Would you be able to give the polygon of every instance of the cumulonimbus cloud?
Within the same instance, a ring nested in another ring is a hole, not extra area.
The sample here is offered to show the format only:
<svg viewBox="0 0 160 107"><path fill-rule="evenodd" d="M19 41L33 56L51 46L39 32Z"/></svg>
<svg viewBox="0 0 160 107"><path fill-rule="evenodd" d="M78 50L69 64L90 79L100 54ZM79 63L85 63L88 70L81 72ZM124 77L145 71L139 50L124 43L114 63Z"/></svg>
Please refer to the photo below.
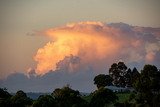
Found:
<svg viewBox="0 0 160 107"><path fill-rule="evenodd" d="M154 62L155 57L160 57L160 55L154 55L158 52L160 52L160 35L159 37L160 32L160 28L148 28L142 27L132 26L122 23L117 23L109 24L98 22L81 22L77 23L73 23L65 25L65 26L48 29L44 31L46 36L51 38L51 41L47 43L44 47L38 49L37 53L34 57L34 59L37 63L37 66L35 70L36 74L41 75L45 74L51 70L56 72L58 62L65 62L67 56L71 58L78 57L80 62L76 63L70 63L72 68L71 72L79 71L77 70L87 66L91 67L96 71L104 70L109 63L109 65L115 61L119 60L123 60L127 63L134 62ZM73 60L67 59L69 62Z"/></svg>

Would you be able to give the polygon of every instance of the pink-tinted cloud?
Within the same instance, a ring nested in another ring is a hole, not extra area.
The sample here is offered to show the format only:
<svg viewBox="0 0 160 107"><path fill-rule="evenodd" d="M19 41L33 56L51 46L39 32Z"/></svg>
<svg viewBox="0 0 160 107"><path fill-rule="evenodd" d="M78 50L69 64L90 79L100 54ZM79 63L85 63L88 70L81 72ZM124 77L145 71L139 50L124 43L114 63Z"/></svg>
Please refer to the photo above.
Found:
<svg viewBox="0 0 160 107"><path fill-rule="evenodd" d="M33 57L37 63L37 68L36 66L35 72L39 75L43 75L51 70L56 72L57 63L61 62L65 63L63 65L65 66L66 57L72 56L77 57L81 60L79 63L75 65L71 63L69 70L73 72L78 71L77 68L81 69L82 68L92 67L94 71L98 71L100 72L105 70L107 65L109 65L115 61L122 60L128 63L137 62L137 63L141 62L145 62L154 61L156 52L160 51L159 47L160 43L157 37L158 32L160 32L160 29L149 28L141 27L136 27L132 26L122 23L109 24L98 22L80 22L78 23L72 23L65 26L53 28L44 31L46 36L50 37L51 41L47 43L43 48L38 49L37 54ZM65 59L65 62L61 61Z"/></svg>

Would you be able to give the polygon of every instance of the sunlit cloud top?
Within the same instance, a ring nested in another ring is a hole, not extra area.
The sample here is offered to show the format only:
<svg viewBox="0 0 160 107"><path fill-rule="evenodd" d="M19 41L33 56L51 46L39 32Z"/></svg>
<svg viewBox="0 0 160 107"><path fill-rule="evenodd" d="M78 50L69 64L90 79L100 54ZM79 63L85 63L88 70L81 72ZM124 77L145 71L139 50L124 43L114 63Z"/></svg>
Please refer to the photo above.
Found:
<svg viewBox="0 0 160 107"><path fill-rule="evenodd" d="M160 28L152 28L138 27L132 26L122 23L115 23L107 24L107 23L87 21L88 22L81 22L68 24L65 26L58 27L49 29L44 31L46 35L51 38L51 41L47 43L44 47L38 49L37 53L34 57L35 61L37 62L37 66L35 72L39 75L43 75L51 70L56 72L57 65L58 63L71 55L79 58L80 62L75 66L76 70L72 69L72 73L78 71L77 68L89 66L93 68L93 71L97 71L107 67L107 63L108 64L117 60L122 60L128 63L156 63L158 58L160 58L159 54L160 52L160 48L159 35L156 34L160 32Z"/></svg>

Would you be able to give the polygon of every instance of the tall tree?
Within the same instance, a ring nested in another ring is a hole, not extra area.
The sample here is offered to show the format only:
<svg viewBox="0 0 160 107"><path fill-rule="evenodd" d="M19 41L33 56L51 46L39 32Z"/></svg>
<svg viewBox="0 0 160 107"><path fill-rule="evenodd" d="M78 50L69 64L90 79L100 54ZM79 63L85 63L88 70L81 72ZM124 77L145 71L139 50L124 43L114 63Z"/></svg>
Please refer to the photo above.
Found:
<svg viewBox="0 0 160 107"><path fill-rule="evenodd" d="M129 68L124 76L125 84L127 87L132 87L134 82L140 77L140 74L136 68L134 67L132 71L130 68Z"/></svg>
<svg viewBox="0 0 160 107"><path fill-rule="evenodd" d="M131 73L132 81L131 79L132 82L132 86L133 84L140 76L140 74L136 68L134 67Z"/></svg>
<svg viewBox="0 0 160 107"><path fill-rule="evenodd" d="M128 72L124 75L125 85L128 87L132 87L132 72L130 68L126 71Z"/></svg>
<svg viewBox="0 0 160 107"><path fill-rule="evenodd" d="M125 85L124 80L125 82L124 77L124 76L127 72L127 66L123 63L125 62L117 62L119 63L114 63L112 64L110 69L109 70L109 74L113 79L113 84L117 86L124 86Z"/></svg>
<svg viewBox="0 0 160 107"><path fill-rule="evenodd" d="M112 78L108 75L102 74L97 75L94 79L94 84L96 84L98 89L101 87L103 87L108 86L112 84Z"/></svg>
<svg viewBox="0 0 160 107"><path fill-rule="evenodd" d="M159 99L160 93L159 95L160 89L160 79L159 81L160 77L160 73L157 68L156 66L152 65L145 65L142 71L141 70L141 74L139 78L135 81L134 86L138 93L136 97L136 98L137 103L139 103L145 106L148 106L146 105L153 107L153 105L157 104L158 105L154 107L159 107L160 105L159 100L160 102L160 97Z"/></svg>
<svg viewBox="0 0 160 107"><path fill-rule="evenodd" d="M153 65L149 65L149 63L147 66L146 64L141 72L142 75L149 77L154 77L155 75L158 71L157 67Z"/></svg>

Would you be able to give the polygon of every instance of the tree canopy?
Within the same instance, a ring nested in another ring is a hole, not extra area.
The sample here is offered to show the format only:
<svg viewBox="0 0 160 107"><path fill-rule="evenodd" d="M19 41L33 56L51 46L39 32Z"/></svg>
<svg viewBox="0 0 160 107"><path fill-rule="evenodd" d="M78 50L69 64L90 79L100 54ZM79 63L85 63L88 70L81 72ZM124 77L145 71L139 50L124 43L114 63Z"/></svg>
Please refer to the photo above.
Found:
<svg viewBox="0 0 160 107"><path fill-rule="evenodd" d="M145 106L148 105L148 106L152 106L156 104L157 106L155 107L159 107L160 105L159 100L160 102L160 92L159 94L160 90L160 73L157 68L156 66L152 65L145 65L142 71L141 70L141 75L139 77L135 82L134 85L133 85L137 92L138 92L136 98L137 103L139 103Z"/></svg>
<svg viewBox="0 0 160 107"><path fill-rule="evenodd" d="M11 97L11 103L12 107L24 107L28 105L32 105L32 98L31 100L28 96L27 98L26 92L25 94L22 90L18 90L20 91L17 91L16 95Z"/></svg>
<svg viewBox="0 0 160 107"><path fill-rule="evenodd" d="M73 107L71 106L78 107L83 107L81 106L85 107L87 106L87 102L80 97L80 95L79 91L76 91L72 89L68 86L66 86L60 89L60 88L55 89L52 94L52 95L55 99L58 107Z"/></svg>
<svg viewBox="0 0 160 107"><path fill-rule="evenodd" d="M92 98L90 103L90 107L103 107L111 102L115 102L118 98L115 93L114 93L110 90L106 88L100 87L102 88L100 88L97 90L92 94Z"/></svg>
<svg viewBox="0 0 160 107"><path fill-rule="evenodd" d="M39 97L33 104L33 107L56 107L55 99L50 95L42 95L40 96Z"/></svg>
<svg viewBox="0 0 160 107"><path fill-rule="evenodd" d="M97 88L108 86L112 84L112 78L108 75L102 74L98 74L100 75L95 76L94 80L94 84L98 85L97 86Z"/></svg>
<svg viewBox="0 0 160 107"><path fill-rule="evenodd" d="M113 63L110 68L109 70L109 74L113 79L113 84L117 86L121 86L124 87L125 85L124 75L127 73L127 67L124 62L119 62L117 63Z"/></svg>
<svg viewBox="0 0 160 107"><path fill-rule="evenodd" d="M8 107L9 106L10 98L11 98L11 94L9 94L5 88L0 88L0 107Z"/></svg>

